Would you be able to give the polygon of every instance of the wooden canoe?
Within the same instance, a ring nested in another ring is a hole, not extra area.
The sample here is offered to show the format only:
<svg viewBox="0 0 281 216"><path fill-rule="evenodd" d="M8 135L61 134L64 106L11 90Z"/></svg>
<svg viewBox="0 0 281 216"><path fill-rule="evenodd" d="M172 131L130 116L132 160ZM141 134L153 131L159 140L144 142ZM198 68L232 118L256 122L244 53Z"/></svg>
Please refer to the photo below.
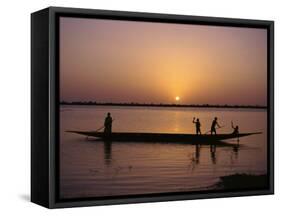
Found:
<svg viewBox="0 0 281 216"><path fill-rule="evenodd" d="M248 133L232 134L221 134L213 135L207 134L203 135L189 134L185 134L163 133L144 133L122 132L114 132L109 135L111 136L106 136L103 132L85 131L65 131L68 132L73 133L90 137L95 137L102 140L111 141L116 141L129 142L127 141L136 142L170 142L193 143L211 143L224 140L244 137L252 135L261 134L261 132Z"/></svg>

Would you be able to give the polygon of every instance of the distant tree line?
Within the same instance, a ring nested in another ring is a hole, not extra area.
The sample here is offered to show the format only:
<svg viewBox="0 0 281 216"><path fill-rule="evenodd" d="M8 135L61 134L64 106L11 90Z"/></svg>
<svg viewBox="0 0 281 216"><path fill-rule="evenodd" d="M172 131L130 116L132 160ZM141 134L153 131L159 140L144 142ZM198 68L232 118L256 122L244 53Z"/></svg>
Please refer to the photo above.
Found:
<svg viewBox="0 0 281 216"><path fill-rule="evenodd" d="M98 105L105 106L138 106L161 107L193 107L212 108L245 108L264 109L268 108L266 106L254 105L232 105L226 104L222 105L218 104L179 104L171 103L173 104L155 103L138 103L134 102L128 103L119 103L107 102L101 103L103 102L89 101L72 101L74 102L61 101L60 104L63 105L93 105L100 106Z"/></svg>

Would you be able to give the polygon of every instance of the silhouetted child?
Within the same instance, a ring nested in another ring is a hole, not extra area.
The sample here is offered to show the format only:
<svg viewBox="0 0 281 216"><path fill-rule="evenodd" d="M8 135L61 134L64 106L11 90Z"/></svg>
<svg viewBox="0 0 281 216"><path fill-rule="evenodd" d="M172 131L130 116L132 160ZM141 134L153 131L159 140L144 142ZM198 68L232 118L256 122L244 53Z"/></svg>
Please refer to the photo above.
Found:
<svg viewBox="0 0 281 216"><path fill-rule="evenodd" d="M193 119L193 123L195 124L196 128L196 134L199 135L200 134L201 136L201 127L200 129L201 125L199 118L197 118L196 122L194 117Z"/></svg>
<svg viewBox="0 0 281 216"><path fill-rule="evenodd" d="M239 128L237 124L234 128L233 122L231 120L231 125L233 129L233 133L231 134L239 134Z"/></svg>

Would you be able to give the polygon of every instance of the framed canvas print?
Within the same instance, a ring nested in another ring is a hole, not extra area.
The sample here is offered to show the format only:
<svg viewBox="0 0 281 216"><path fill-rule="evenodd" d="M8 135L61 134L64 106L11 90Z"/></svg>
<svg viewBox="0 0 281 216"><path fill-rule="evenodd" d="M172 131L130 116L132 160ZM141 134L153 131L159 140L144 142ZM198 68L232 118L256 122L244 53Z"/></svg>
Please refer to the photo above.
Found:
<svg viewBox="0 0 281 216"><path fill-rule="evenodd" d="M31 43L32 58L31 75L32 91L31 196L32 202L51 208L191 199L273 194L273 27L273 21L219 18L81 9L51 7L34 13L31 17Z"/></svg>

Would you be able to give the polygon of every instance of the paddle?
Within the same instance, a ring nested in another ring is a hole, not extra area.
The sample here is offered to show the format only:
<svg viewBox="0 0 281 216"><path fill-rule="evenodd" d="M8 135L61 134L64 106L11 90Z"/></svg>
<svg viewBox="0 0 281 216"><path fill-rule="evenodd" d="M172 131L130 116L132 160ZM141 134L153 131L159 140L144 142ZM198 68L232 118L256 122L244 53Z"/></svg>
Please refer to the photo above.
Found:
<svg viewBox="0 0 281 216"><path fill-rule="evenodd" d="M231 126L234 130L234 125L232 120L231 122Z"/></svg>

